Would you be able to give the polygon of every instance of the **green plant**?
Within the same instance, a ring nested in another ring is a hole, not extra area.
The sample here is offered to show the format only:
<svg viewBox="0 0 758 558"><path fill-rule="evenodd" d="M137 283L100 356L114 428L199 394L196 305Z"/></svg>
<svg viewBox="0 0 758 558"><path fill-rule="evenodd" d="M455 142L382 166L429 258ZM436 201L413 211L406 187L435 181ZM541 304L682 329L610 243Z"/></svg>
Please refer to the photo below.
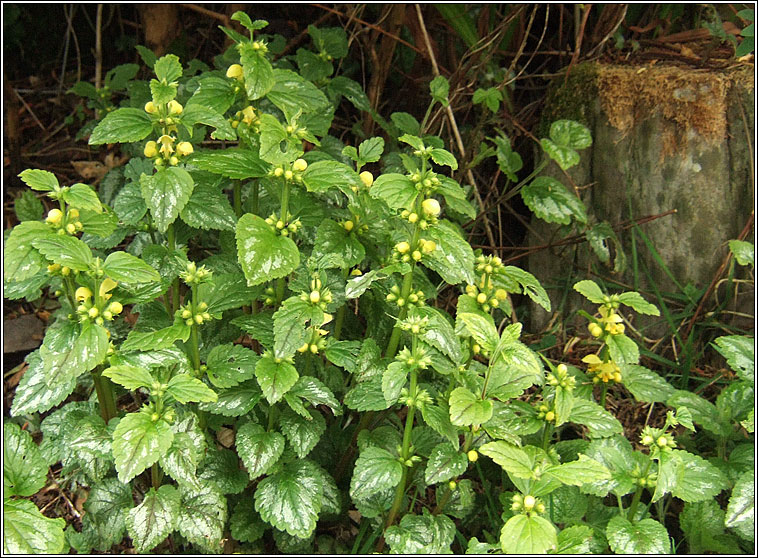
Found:
<svg viewBox="0 0 758 558"><path fill-rule="evenodd" d="M314 46L272 62L270 53L281 41L261 34L267 23L238 12L232 17L248 30L247 37L225 28L235 44L216 60L217 68L185 71L177 56L140 52L156 76L148 82L132 80L123 106L92 106L107 112L90 133L89 145L121 144L132 160L105 178L97 192L83 183L61 187L53 173L25 170L20 179L58 205L47 214L25 194L16 205L19 223L8 234L5 246L5 297L35 300L46 287L60 303L40 349L31 354L10 411L15 421L47 413L38 424L40 445L12 422L5 422L5 552L108 551L128 534L136 550L222 552L225 540L237 552L261 551L268 536L282 553L345 550L344 541L316 535L318 522L344 521L348 505L361 515L352 551L448 552L453 544L480 552L667 552L670 547L664 520L672 496L694 503L711 498L727 486L725 467L678 448L672 431L677 425L709 427L700 399L693 403L639 362L639 349L617 320L619 303L652 315L658 310L635 292L607 296L590 280L575 287L601 307L599 318L586 315L599 331L598 382L577 368L545 358L524 344L521 324L512 320L511 295L524 295L549 311L550 301L536 276L471 247L459 225L476 216L467 191L447 174L459 165L440 137L426 133L432 106L449 104L447 81L439 77L430 83L431 102L422 121L396 111L387 122L372 110L358 82L334 74L334 61L348 54L343 30L308 28ZM521 160L503 136L494 139L499 163L536 215L553 223L587 222L581 201L556 180L539 175L546 163L518 182ZM605 408L606 386L620 380L638 401L675 406L661 429L646 428L635 452L618 420ZM45 520L28 498L43 486L47 467L60 462L59 484L88 489L80 531L57 520ZM576 164L591 139L583 125L559 120L540 145L564 169ZM329 133L343 97L358 111L371 114L387 134L346 145ZM489 524L482 532L485 542L458 532L456 524L476 515L477 486L484 490ZM743 382L739 410L718 416L726 453L736 433L720 424L742 419L747 382ZM457 293L454 316L441 307L443 290ZM726 525L743 532L728 508ZM604 385L600 405L594 400L594 384ZM745 481L733 492L744 501Z"/></svg>

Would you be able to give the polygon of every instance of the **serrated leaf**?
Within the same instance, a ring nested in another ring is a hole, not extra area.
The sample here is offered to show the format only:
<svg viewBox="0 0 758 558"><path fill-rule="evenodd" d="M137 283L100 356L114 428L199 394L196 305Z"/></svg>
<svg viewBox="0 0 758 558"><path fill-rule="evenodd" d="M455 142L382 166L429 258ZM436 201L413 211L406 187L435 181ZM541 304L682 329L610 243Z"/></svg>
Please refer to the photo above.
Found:
<svg viewBox="0 0 758 558"><path fill-rule="evenodd" d="M43 255L49 260L62 266L66 266L77 271L87 271L93 263L94 259L90 248L78 238L65 235L47 235L32 241L33 246Z"/></svg>
<svg viewBox="0 0 758 558"><path fill-rule="evenodd" d="M318 515L321 509L323 492L321 478L315 466L306 460L290 462L280 471L262 480L257 487L255 495L255 508L263 520L277 528L299 538L307 538L315 528Z"/></svg>
<svg viewBox="0 0 758 558"><path fill-rule="evenodd" d="M623 334L609 335L606 339L606 343L612 360L619 365L626 364L633 365L639 363L639 347L632 339Z"/></svg>
<svg viewBox="0 0 758 558"><path fill-rule="evenodd" d="M440 103L444 106L448 106L448 97L450 85L448 81L444 76L438 75L430 82L429 86L431 95L434 100Z"/></svg>
<svg viewBox="0 0 758 558"><path fill-rule="evenodd" d="M594 402L580 399L575 399L569 421L589 427L591 437L604 437L622 433L623 428L620 422L610 413Z"/></svg>
<svg viewBox="0 0 758 558"><path fill-rule="evenodd" d="M205 439L198 431L191 433L184 431L175 431L171 447L159 460L160 468L181 485L186 485L195 490L201 490L201 485L196 476L197 465L204 456L205 444Z"/></svg>
<svg viewBox="0 0 758 558"><path fill-rule="evenodd" d="M551 310L551 303L549 297L537 278L532 274L514 266L506 266L501 269L502 276L493 278L497 287L499 277L517 282L525 294L534 302L540 305L548 312ZM519 289L516 293L522 293Z"/></svg>
<svg viewBox="0 0 758 558"><path fill-rule="evenodd" d="M703 502L693 503L685 503L683 510L679 515L679 524L686 537L689 553L696 554L703 554L709 551L719 554L740 554L741 550L734 539L729 535L724 534L725 513L720 507L716 500L708 500Z"/></svg>
<svg viewBox="0 0 758 558"><path fill-rule="evenodd" d="M189 337L191 328L182 321L171 326L154 331L143 332L134 330L131 331L122 345L121 350L126 352L136 350L147 351L165 349L172 347L177 340L186 341Z"/></svg>
<svg viewBox="0 0 758 558"><path fill-rule="evenodd" d="M239 459L234 451L223 449L209 448L203 461L202 465L203 469L199 473L198 478L205 483L211 483L216 487L224 494L236 494L242 492L249 483L249 475L239 467Z"/></svg>
<svg viewBox="0 0 758 558"><path fill-rule="evenodd" d="M329 388L319 380L310 376L301 376L292 388L287 395L290 395L302 398L314 405L327 405L337 417L342 414L341 405Z"/></svg>
<svg viewBox="0 0 758 558"><path fill-rule="evenodd" d="M359 411L375 411L387 409L391 404L384 397L382 386L382 378L378 375L365 381L359 382L350 390L345 394L344 403L348 408Z"/></svg>
<svg viewBox="0 0 758 558"><path fill-rule="evenodd" d="M607 468L600 463L590 458L583 454L579 454L578 460L547 467L544 471L544 475L549 475L567 485L580 486L584 484L599 481L610 479L611 475Z"/></svg>
<svg viewBox="0 0 758 558"><path fill-rule="evenodd" d="M255 479L269 472L279 459L284 449L285 439L280 433L273 431L266 431L259 425L250 421L237 430L236 443L237 452L248 470L251 479Z"/></svg>
<svg viewBox="0 0 758 558"><path fill-rule="evenodd" d="M549 136L556 144L577 149L584 149L592 145L592 139L590 130L585 126L576 121L568 120L559 120L552 123L549 132Z"/></svg>
<svg viewBox="0 0 758 558"><path fill-rule="evenodd" d="M730 250L739 264L744 266L749 265L754 267L754 245L749 242L737 240L729 240L729 246Z"/></svg>
<svg viewBox="0 0 758 558"><path fill-rule="evenodd" d="M99 145L109 143L129 143L141 140L148 136L153 130L153 125L149 115L143 109L131 108L119 108L114 111L106 114L105 118L95 127L88 141L89 145Z"/></svg>
<svg viewBox="0 0 758 558"><path fill-rule="evenodd" d="M180 78L182 74L182 69L179 57L173 54L167 54L157 59L153 67L156 76L160 81L172 82Z"/></svg>
<svg viewBox="0 0 758 558"><path fill-rule="evenodd" d="M91 486L84 508L86 513L92 517L100 535L108 541L118 542L124 537L126 512L134 506L130 486L120 482L116 477L109 477Z"/></svg>
<svg viewBox="0 0 758 558"><path fill-rule="evenodd" d="M213 402L217 401L217 394L202 381L193 377L189 374L182 373L173 376L168 382L165 393L166 397L172 397L181 403L186 404L192 402Z"/></svg>
<svg viewBox="0 0 758 558"><path fill-rule="evenodd" d="M716 348L726 359L728 364L732 370L736 372L741 379L748 382L754 382L755 354L754 346L755 340L747 336L731 335L729 336L721 336L715 340Z"/></svg>
<svg viewBox="0 0 758 558"><path fill-rule="evenodd" d="M185 108L189 108L193 105L197 105L210 108L221 114L225 113L231 106L234 102L235 92L232 85L228 79L210 76L200 80L197 88L190 99L186 103Z"/></svg>
<svg viewBox="0 0 758 558"><path fill-rule="evenodd" d="M362 500L389 488L393 488L398 485L402 477L403 467L397 458L384 449L371 445L363 450L356 461L350 486L350 496L355 500Z"/></svg>
<svg viewBox="0 0 758 558"><path fill-rule="evenodd" d="M165 233L187 203L194 188L194 182L190 174L184 169L177 167L170 167L160 170L152 175L143 174L140 179L141 190L147 206L150 210L156 226L160 232Z"/></svg>
<svg viewBox="0 0 758 558"><path fill-rule="evenodd" d="M256 363L255 375L258 382L264 395L270 404L274 404L278 401L294 386L298 379L299 375L294 366L288 362L284 361L276 362L277 359L270 355L265 355Z"/></svg>
<svg viewBox="0 0 758 558"><path fill-rule="evenodd" d="M42 458L38 447L32 439L29 433L20 429L15 423L5 422L3 426L3 469L4 477L3 486L5 499L13 495L26 496L31 496L40 490L45 485L48 467Z"/></svg>
<svg viewBox="0 0 758 558"><path fill-rule="evenodd" d="M42 203L32 191L28 190L24 190L19 198L16 199L14 203L14 211L19 222L30 221L38 221L43 217L44 209Z"/></svg>
<svg viewBox="0 0 758 558"><path fill-rule="evenodd" d="M695 502L710 499L714 497L728 486L728 480L720 470L701 457L694 455L682 450L674 450L661 456L659 463L657 483L653 501L656 501L669 491L674 496L688 502Z"/></svg>
<svg viewBox="0 0 758 558"><path fill-rule="evenodd" d="M126 524L127 530L138 552L144 553L150 551L167 537L176 527L179 515L180 497L175 487L168 485L163 485L157 491L151 487L140 505L130 510L127 515Z"/></svg>
<svg viewBox="0 0 758 558"><path fill-rule="evenodd" d="M368 112L372 111L370 102L366 94L360 84L353 80L344 76L335 76L329 83L328 87L330 91L343 96L360 111Z"/></svg>
<svg viewBox="0 0 758 558"><path fill-rule="evenodd" d="M584 296L591 302L598 304L603 304L605 296L599 287L594 281L588 280L583 280L576 283L573 288L578 292Z"/></svg>
<svg viewBox="0 0 758 558"><path fill-rule="evenodd" d="M59 182L55 175L51 172L39 169L26 169L17 176L30 188L37 191L53 191L59 188Z"/></svg>
<svg viewBox="0 0 758 558"><path fill-rule="evenodd" d="M504 441L494 441L486 444L480 447L478 451L482 454L491 458L506 471L510 474L518 478L529 479L533 478L533 466L532 461L527 453L519 447Z"/></svg>
<svg viewBox="0 0 758 558"><path fill-rule="evenodd" d="M116 251L108 255L103 264L103 270L107 276L116 281L128 284L160 281L160 275L154 268L135 256L121 251Z"/></svg>
<svg viewBox="0 0 758 558"><path fill-rule="evenodd" d="M569 224L572 218L581 223L587 223L586 210L581 200L569 191L557 180L551 177L542 176L535 179L521 190L521 195L524 202L534 213L537 217L549 223Z"/></svg>
<svg viewBox="0 0 758 558"><path fill-rule="evenodd" d="M738 478L732 491L727 508L725 522L725 526L733 530L741 537L752 542L754 541L755 517L754 518L755 492L754 471L747 471Z"/></svg>
<svg viewBox="0 0 758 558"><path fill-rule="evenodd" d="M425 471L425 480L428 485L444 482L461 475L465 472L468 466L468 460L465 454L459 451L448 443L437 444L430 454L427 463Z"/></svg>
<svg viewBox="0 0 758 558"><path fill-rule="evenodd" d="M100 214L103 208L96 192L88 185L81 183L77 183L68 188L63 190L62 197L66 203L75 208L90 210Z"/></svg>
<svg viewBox="0 0 758 558"><path fill-rule="evenodd" d="M200 151L193 154L189 160L191 164L202 170L237 180L243 180L251 178L259 178L267 175L270 165L262 160L255 151L241 148L229 148L224 150L214 151Z"/></svg>
<svg viewBox="0 0 758 558"><path fill-rule="evenodd" d="M372 197L383 200L391 209L406 209L410 207L417 196L418 192L413 182L407 176L396 173L386 173L377 177L370 189L369 192Z"/></svg>
<svg viewBox="0 0 758 558"><path fill-rule="evenodd" d="M443 514L433 515L424 508L423 515L406 514L399 523L388 528L384 533L392 554L412 555L417 554L428 554L437 555L450 553L450 548L456 533L456 527L452 520Z"/></svg>
<svg viewBox="0 0 758 558"><path fill-rule="evenodd" d="M123 386L128 390L133 391L141 387L152 389L152 385L155 379L148 370L141 367L133 366L126 364L112 366L101 373L115 383Z"/></svg>
<svg viewBox="0 0 758 558"><path fill-rule="evenodd" d="M382 391L384 398L388 403L393 404L397 401L401 393L407 382L409 370L404 363L397 361L393 361L386 368L382 376Z"/></svg>
<svg viewBox="0 0 758 558"><path fill-rule="evenodd" d="M425 266L436 272L448 283L453 285L466 282L472 285L475 281L473 270L474 255L471 246L462 236L453 224L445 220L440 220L435 227L428 229L429 239L436 242L437 248L434 252L424 255L422 262Z"/></svg>
<svg viewBox="0 0 758 558"><path fill-rule="evenodd" d="M183 221L194 228L220 230L234 230L237 219L226 195L219 189L218 184L213 184L202 182L196 184L187 203L181 211L180 215Z"/></svg>
<svg viewBox="0 0 758 558"><path fill-rule="evenodd" d="M254 542L262 537L267 527L255 510L253 500L248 498L240 500L235 507L230 518L230 530L233 538L238 541L243 542Z"/></svg>
<svg viewBox="0 0 758 558"><path fill-rule="evenodd" d="M719 436L729 436L732 429L731 425L724 425L720 419L718 411L714 405L705 399L691 392L684 390L675 390L673 394L666 400L666 405L678 409L685 406L691 414L692 420L703 428Z"/></svg>
<svg viewBox="0 0 758 558"><path fill-rule="evenodd" d="M489 352L494 351L500 339L493 320L489 315L485 316L477 314L464 312L456 315L465 325L467 330L477 343L485 350Z"/></svg>
<svg viewBox="0 0 758 558"><path fill-rule="evenodd" d="M286 276L296 269L300 261L299 249L290 238L279 235L261 218L252 214L245 214L238 221L236 231L238 257L249 286L253 286L269 280Z"/></svg>
<svg viewBox="0 0 758 558"><path fill-rule="evenodd" d="M130 413L122 418L113 433L113 454L118 475L120 481L125 483L141 473L166 453L170 447L173 439L173 433L169 425L163 420L153 421L149 411L140 411L135 413Z"/></svg>
<svg viewBox="0 0 758 558"><path fill-rule="evenodd" d="M656 306L648 302L638 293L633 291L625 292L618 295L618 302L630 307L638 313L648 315L659 316L660 312Z"/></svg>
<svg viewBox="0 0 758 558"><path fill-rule="evenodd" d="M195 125L200 124L210 126L215 129L211 133L211 138L221 140L236 140L237 136L229 121L221 114L217 112L212 108L195 104L187 106L182 113L181 118L182 124L191 130Z"/></svg>
<svg viewBox="0 0 758 558"><path fill-rule="evenodd" d="M492 401L487 399L481 399L475 395L465 387L458 387L451 392L449 401L450 407L450 419L452 424L459 426L480 425L488 421L492 416L493 410Z"/></svg>
<svg viewBox="0 0 758 558"><path fill-rule="evenodd" d="M303 183L308 191L318 193L325 192L331 189L340 189L344 191L362 185L361 181L357 173L352 169L346 165L338 161L330 160L322 160L310 164L302 174Z"/></svg>
<svg viewBox="0 0 758 558"><path fill-rule="evenodd" d="M326 423L322 415L316 410L309 410L309 420L291 410L285 409L279 419L281 431L285 436L289 444L295 451L299 459L305 458L316 445L326 430Z"/></svg>
<svg viewBox="0 0 758 558"><path fill-rule="evenodd" d="M650 403L655 402L665 402L674 392L674 388L669 383L656 373L642 366L636 365L624 365L620 365L622 373L622 380L624 385L638 401L642 401Z"/></svg>
<svg viewBox="0 0 758 558"><path fill-rule="evenodd" d="M36 221L29 221L21 223L12 229L10 234L5 242L4 250L4 276L6 280L21 281L31 278L44 268L47 263L46 259L33 245L34 241L48 235L52 236L51 229L44 223Z"/></svg>
<svg viewBox="0 0 758 558"><path fill-rule="evenodd" d="M252 410L259 401L262 396L261 390L256 380L249 380L239 385L218 391L218 401L199 404L199 409L221 415L231 417L241 416L246 414Z"/></svg>
<svg viewBox="0 0 758 558"><path fill-rule="evenodd" d="M273 74L274 83L266 97L284 113L288 121L299 111L306 113L317 111L329 103L324 93L312 83L307 81L293 71L282 69L274 69Z"/></svg>
<svg viewBox="0 0 758 558"><path fill-rule="evenodd" d="M227 518L227 505L225 497L211 487L205 487L196 490L186 487L180 487L180 501L176 523L176 529L190 542L210 552L221 553L223 540L224 529Z"/></svg>
<svg viewBox="0 0 758 558"><path fill-rule="evenodd" d="M555 527L547 520L537 515L529 516L518 514L508 520L501 530L500 539L501 548L505 553L522 554L544 554L557 547L557 535Z"/></svg>
<svg viewBox="0 0 758 558"><path fill-rule="evenodd" d="M219 388L227 388L237 385L254 377L255 366L260 357L251 350L240 345L224 344L213 348L207 358L207 375L212 384Z"/></svg>
<svg viewBox="0 0 758 558"><path fill-rule="evenodd" d="M606 529L606 534L611 550L618 554L670 554L670 546L668 532L662 524L650 518L632 523L626 518L619 516L615 516L609 522Z"/></svg>
<svg viewBox="0 0 758 558"><path fill-rule="evenodd" d="M21 416L37 412L44 412L61 402L76 388L76 377L69 376L51 384L47 375L48 367L39 352L35 352L27 357L28 367L16 389L11 412L11 416Z"/></svg>
<svg viewBox="0 0 758 558"><path fill-rule="evenodd" d="M142 195L139 183L135 182L129 182L118 193L113 203L113 208L120 220L127 224L135 225L143 218L147 211L147 206Z"/></svg>
<svg viewBox="0 0 758 558"><path fill-rule="evenodd" d="M365 249L357 237L335 221L328 219L322 222L317 231L314 247L311 257L316 261L319 268L338 268L342 269L351 268L359 264L365 258Z"/></svg>
<svg viewBox="0 0 758 558"><path fill-rule="evenodd" d="M34 503L27 500L13 500L5 498L3 502L3 553L8 554L59 554L63 553L65 546L64 528L66 524L63 518L50 519L42 515Z"/></svg>
<svg viewBox="0 0 758 558"><path fill-rule="evenodd" d="M273 314L274 324L274 357L287 359L293 356L298 348L302 346L306 338L306 325L309 321L314 325L320 326L323 321L323 311L309 302L304 301L298 296L294 296L285 300L280 308Z"/></svg>

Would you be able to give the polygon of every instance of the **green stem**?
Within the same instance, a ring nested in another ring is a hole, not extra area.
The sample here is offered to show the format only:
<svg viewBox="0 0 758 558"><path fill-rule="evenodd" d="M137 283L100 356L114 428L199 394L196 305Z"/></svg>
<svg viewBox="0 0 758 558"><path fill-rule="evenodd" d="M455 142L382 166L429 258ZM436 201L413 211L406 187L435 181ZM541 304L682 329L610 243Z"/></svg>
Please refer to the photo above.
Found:
<svg viewBox="0 0 758 558"><path fill-rule="evenodd" d="M257 180L252 184L251 197L251 201L250 206L253 214L258 214L259 210L259 184Z"/></svg>
<svg viewBox="0 0 758 558"><path fill-rule="evenodd" d="M267 431L269 432L273 430L277 414L276 407L272 404L269 408L268 418Z"/></svg>
<svg viewBox="0 0 758 558"><path fill-rule="evenodd" d="M288 181L284 180L281 199L281 207L280 220L286 224L288 221L288 207L290 192L290 185ZM278 305L283 301L285 286L285 279L283 276L276 281L276 304Z"/></svg>
<svg viewBox="0 0 758 558"><path fill-rule="evenodd" d="M242 214L241 191L241 180L233 180L233 204L235 213L238 219Z"/></svg>
<svg viewBox="0 0 758 558"><path fill-rule="evenodd" d="M642 485L638 485L632 501L627 511L627 519L634 524L635 520L636 510L639 504L644 489ZM652 464L652 460L653 459L649 458L647 465L645 469L640 478L646 478Z"/></svg>
<svg viewBox="0 0 758 558"><path fill-rule="evenodd" d="M339 340L344 322L347 306L347 302L341 307L339 309L335 321L335 325L333 335L335 341ZM347 279L349 273L349 269L342 269L343 280Z"/></svg>
<svg viewBox="0 0 758 558"><path fill-rule="evenodd" d="M553 431L553 426L545 421L543 432L543 437L542 448L547 451L549 443L552 437Z"/></svg>
<svg viewBox="0 0 758 558"><path fill-rule="evenodd" d="M431 116L431 112L436 101L432 101L429 105L423 118L422 122L420 126L420 131L422 135L425 132L429 117Z"/></svg>
<svg viewBox="0 0 758 558"><path fill-rule="evenodd" d="M156 490L160 489L163 474L157 462L152 465L151 470L151 479L152 487Z"/></svg>
<svg viewBox="0 0 758 558"><path fill-rule="evenodd" d="M201 364L199 352L199 338L198 325L194 321L194 316L197 311L198 303L199 305L197 290L198 290L197 283L193 282L191 287L192 291L192 301L193 323L191 327L190 345L192 362L195 374L199 375L200 366Z"/></svg>
<svg viewBox="0 0 758 558"><path fill-rule="evenodd" d="M452 496L453 491L448 488L440 501L435 507L432 512L433 515L437 515L440 514L447 504ZM465 455L468 451L473 440L473 433L470 431L468 431L465 436L464 443L462 450ZM452 479L457 481L457 477L454 479Z"/></svg>
<svg viewBox="0 0 758 558"><path fill-rule="evenodd" d="M101 376L103 365L99 365L92 370L92 374L100 408L101 415L106 424L117 414L117 409L111 383L108 378Z"/></svg>
<svg viewBox="0 0 758 558"><path fill-rule="evenodd" d="M171 286L172 299L171 314L173 315L179 307L179 279L175 278ZM168 226L167 234L168 248L172 253L176 248L175 233L173 223Z"/></svg>
<svg viewBox="0 0 758 558"><path fill-rule="evenodd" d="M603 382L601 397L601 405L605 410L606 403L606 399L608 387L607 383Z"/></svg>
<svg viewBox="0 0 758 558"><path fill-rule="evenodd" d="M400 296L406 303L401 307L398 318L398 323L406 318L408 309L407 304L407 300L412 288L413 272L415 265L415 263L411 265L411 270L404 275ZM401 334L401 330L396 324L395 326L386 350L385 357L390 359L394 357L397 351Z"/></svg>

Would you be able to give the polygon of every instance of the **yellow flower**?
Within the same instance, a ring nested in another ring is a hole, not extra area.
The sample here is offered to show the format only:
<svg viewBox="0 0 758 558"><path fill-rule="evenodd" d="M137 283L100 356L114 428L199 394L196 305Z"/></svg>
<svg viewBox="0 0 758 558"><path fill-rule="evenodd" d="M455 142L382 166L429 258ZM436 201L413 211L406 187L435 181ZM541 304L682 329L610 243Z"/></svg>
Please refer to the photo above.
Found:
<svg viewBox="0 0 758 558"><path fill-rule="evenodd" d="M50 211L47 216L46 221L51 224L56 225L60 224L63 214L60 209L55 208Z"/></svg>
<svg viewBox="0 0 758 558"><path fill-rule="evenodd" d="M99 296L104 300L108 300L112 295L107 293L113 290L117 286L117 282L109 278L105 278L100 285L99 292Z"/></svg>
<svg viewBox="0 0 758 558"><path fill-rule="evenodd" d="M427 215L435 217L439 215L441 210L439 202L436 199L430 198L422 201L422 208Z"/></svg>
<svg viewBox="0 0 758 558"><path fill-rule="evenodd" d="M147 113L152 114L158 113L157 112L157 108L153 102L151 101L150 101L145 104L144 109Z"/></svg>
<svg viewBox="0 0 758 558"><path fill-rule="evenodd" d="M193 153L194 149L191 143L184 141L186 142L180 142L177 146L177 153L181 156L185 156L189 155Z"/></svg>
<svg viewBox="0 0 758 558"><path fill-rule="evenodd" d="M241 111L243 117L242 119L245 123L249 125L254 123L257 119L253 106L248 106Z"/></svg>
<svg viewBox="0 0 758 558"><path fill-rule="evenodd" d="M153 158L157 156L158 152L157 143L154 141L148 141L145 145L144 149L144 153L145 157L149 158Z"/></svg>
<svg viewBox="0 0 758 558"><path fill-rule="evenodd" d="M359 176L361 180L366 187L370 187L373 183L374 182L374 178L371 172L367 171L362 171Z"/></svg>
<svg viewBox="0 0 758 558"><path fill-rule="evenodd" d="M92 292L86 287L79 287L75 292L75 298L77 302L81 302L89 300L92 296Z"/></svg>
<svg viewBox="0 0 758 558"><path fill-rule="evenodd" d="M175 142L175 138L171 136L167 135L163 135L157 140L161 145L160 151L167 159L174 151L173 142Z"/></svg>
<svg viewBox="0 0 758 558"><path fill-rule="evenodd" d="M108 309L112 314L116 315L121 313L123 309L123 308L122 304L116 301L110 303Z"/></svg>
<svg viewBox="0 0 758 558"><path fill-rule="evenodd" d="M293 170L300 172L301 172L305 171L308 165L306 161L304 159L298 158L300 159L295 160L293 164Z"/></svg>
<svg viewBox="0 0 758 558"><path fill-rule="evenodd" d="M227 70L226 75L227 77L239 80L241 80L243 76L243 67L239 64L232 64Z"/></svg>
<svg viewBox="0 0 758 558"><path fill-rule="evenodd" d="M173 115L177 115L182 113L183 112L183 108L181 104L175 100L173 100L168 103L169 113Z"/></svg>

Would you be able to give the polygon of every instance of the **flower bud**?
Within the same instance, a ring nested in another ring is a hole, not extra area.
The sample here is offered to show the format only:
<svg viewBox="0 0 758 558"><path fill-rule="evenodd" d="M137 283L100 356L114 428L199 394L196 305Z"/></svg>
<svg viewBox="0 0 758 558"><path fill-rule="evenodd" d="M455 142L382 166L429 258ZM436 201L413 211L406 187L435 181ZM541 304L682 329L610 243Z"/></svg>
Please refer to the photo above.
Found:
<svg viewBox="0 0 758 558"><path fill-rule="evenodd" d="M78 210L74 208L70 208L68 211L68 214L69 218L74 219L78 218L79 216L80 215Z"/></svg>
<svg viewBox="0 0 758 558"><path fill-rule="evenodd" d="M343 226L346 231L349 232L354 228L354 225L353 221L349 220L343 223Z"/></svg>
<svg viewBox="0 0 758 558"><path fill-rule="evenodd" d="M410 243L404 241L399 243L395 246L395 248L400 254L404 254L408 252L410 249Z"/></svg>
<svg viewBox="0 0 758 558"><path fill-rule="evenodd" d="M226 72L226 77L241 80L243 76L243 67L239 64L233 64L229 66Z"/></svg>
<svg viewBox="0 0 758 558"><path fill-rule="evenodd" d="M653 437L649 435L645 435L640 442L644 445L648 446L652 445L654 441Z"/></svg>
<svg viewBox="0 0 758 558"><path fill-rule="evenodd" d="M89 300L92 296L92 292L86 287L78 287L75 292L75 298L77 302L81 302Z"/></svg>
<svg viewBox="0 0 758 558"><path fill-rule="evenodd" d="M603 331L603 329L597 323L593 322L588 325L588 329L590 333L593 337L598 337L602 335Z"/></svg>
<svg viewBox="0 0 758 558"><path fill-rule="evenodd" d="M430 198L422 201L422 209L427 215L435 217L439 215L441 210L439 202L436 199Z"/></svg>
<svg viewBox="0 0 758 558"><path fill-rule="evenodd" d="M362 171L359 176L361 180L366 187L371 187L374 181L374 178L371 172L367 171Z"/></svg>
<svg viewBox="0 0 758 558"><path fill-rule="evenodd" d="M183 108L181 104L175 100L173 100L168 103L169 113L173 115L177 115L182 113L183 112Z"/></svg>
<svg viewBox="0 0 758 558"><path fill-rule="evenodd" d="M316 290L314 290L309 294L309 299L312 304L316 304L320 302L321 296L320 297L320 292Z"/></svg>
<svg viewBox="0 0 758 558"><path fill-rule="evenodd" d="M70 223L66 225L66 231L70 234L74 234L76 231L76 227L74 223Z"/></svg>
<svg viewBox="0 0 758 558"><path fill-rule="evenodd" d="M193 153L194 151L193 145L191 143L184 141L186 142L180 142L177 146L177 153L182 156L187 156Z"/></svg>
<svg viewBox="0 0 758 558"><path fill-rule="evenodd" d="M457 488L457 484L456 481L452 480L450 482L449 480L448 486L451 491L453 491Z"/></svg>
<svg viewBox="0 0 758 558"><path fill-rule="evenodd" d="M435 251L437 247L436 242L429 240L427 240L423 242L422 247L422 251L425 253L431 253Z"/></svg>
<svg viewBox="0 0 758 558"><path fill-rule="evenodd" d="M414 222L415 224L418 220L418 214L414 212L413 212L408 215L408 221L413 224Z"/></svg>
<svg viewBox="0 0 758 558"><path fill-rule="evenodd" d="M412 257L414 261L417 261L421 260L422 256L421 252L417 250L416 250L412 252Z"/></svg>
<svg viewBox="0 0 758 558"><path fill-rule="evenodd" d="M467 453L467 457L470 462L476 462L478 459L478 452L475 450L471 450Z"/></svg>
<svg viewBox="0 0 758 558"><path fill-rule="evenodd" d="M112 314L117 315L121 313L123 309L123 307L121 303L116 301L110 303L108 309Z"/></svg>
<svg viewBox="0 0 758 558"><path fill-rule="evenodd" d="M98 316L99 312L97 308L96 307L92 307L87 312L89 317L94 319L95 318Z"/></svg>
<svg viewBox="0 0 758 558"><path fill-rule="evenodd" d="M531 495L528 495L524 497L524 506L526 509L530 509L534 507L536 501L535 497Z"/></svg>
<svg viewBox="0 0 758 558"><path fill-rule="evenodd" d="M300 158L293 162L293 170L298 171L296 172L301 172L305 171L308 165L306 161L304 159Z"/></svg>
<svg viewBox="0 0 758 558"><path fill-rule="evenodd" d="M157 143L154 141L148 141L145 145L143 153L144 153L145 157L149 158L153 158L157 156L158 152Z"/></svg>
<svg viewBox="0 0 758 558"><path fill-rule="evenodd" d="M144 109L147 113L151 114L155 114L158 110L154 103L150 101L145 104Z"/></svg>
<svg viewBox="0 0 758 558"><path fill-rule="evenodd" d="M169 162L171 166L175 166L179 164L179 160L178 157L174 156L172 156L169 161Z"/></svg>
<svg viewBox="0 0 758 558"><path fill-rule="evenodd" d="M50 210L47 216L46 221L54 225L58 225L61 221L63 215L60 209L55 208L55 209Z"/></svg>
<svg viewBox="0 0 758 558"><path fill-rule="evenodd" d="M477 302L480 304L485 304L487 301L487 295L484 293L479 293L476 298Z"/></svg>

